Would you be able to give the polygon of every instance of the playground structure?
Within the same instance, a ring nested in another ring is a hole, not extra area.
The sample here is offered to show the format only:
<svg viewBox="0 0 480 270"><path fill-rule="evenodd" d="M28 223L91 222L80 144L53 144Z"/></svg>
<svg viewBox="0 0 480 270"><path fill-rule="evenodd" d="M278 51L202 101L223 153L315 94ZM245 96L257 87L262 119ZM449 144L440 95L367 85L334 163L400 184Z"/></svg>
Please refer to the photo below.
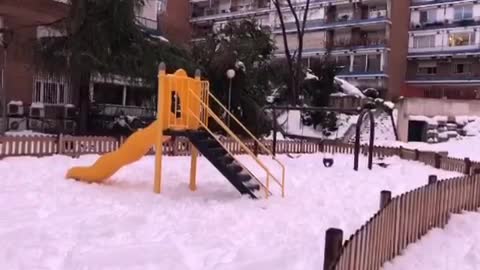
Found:
<svg viewBox="0 0 480 270"><path fill-rule="evenodd" d="M367 115L370 122L370 131L368 149L368 169L372 170L373 166L374 144L375 135L374 112L375 107L371 104L367 104L362 108L358 108L354 110L329 107L306 107L284 106L267 106L263 107L263 111L267 110L272 110L273 114L273 154L274 156L277 142L277 132L281 132L282 136L289 138L298 139L304 141L316 142L320 144L324 143L326 140L321 138L292 134L290 134L280 127L277 122L277 112L280 111L288 112L292 110L295 111L308 112L330 112L350 114L357 114L359 115L355 130L354 159L354 170L358 171L359 166L360 146L361 126ZM331 167L334 162L332 158L324 158L323 162L326 167ZM390 115L396 138L398 138L392 113L390 111Z"/></svg>
<svg viewBox="0 0 480 270"><path fill-rule="evenodd" d="M184 137L189 139L191 152L190 190L195 191L197 187L197 160L200 153L213 164L231 184L243 195L248 195L252 198L267 198L272 195L272 184L280 190L281 196L285 197L285 166L279 161L275 157L267 147L262 143L209 91L209 81L201 81L200 74L197 70L194 78L188 77L186 71L180 69L173 74L166 74L165 64L160 64L158 79L157 119L150 126L131 135L119 149L102 156L91 167L76 167L69 170L66 177L80 181L101 183L109 178L122 167L141 159L154 145L155 151L155 162L154 193L160 193L162 180L162 144L167 140L177 137ZM272 169L262 162L210 107L210 101L234 122L243 129L244 133L260 147L263 153L271 157L280 170L278 175L272 174ZM226 132L254 162L259 168L262 173L254 173L245 166L208 127L211 119Z"/></svg>

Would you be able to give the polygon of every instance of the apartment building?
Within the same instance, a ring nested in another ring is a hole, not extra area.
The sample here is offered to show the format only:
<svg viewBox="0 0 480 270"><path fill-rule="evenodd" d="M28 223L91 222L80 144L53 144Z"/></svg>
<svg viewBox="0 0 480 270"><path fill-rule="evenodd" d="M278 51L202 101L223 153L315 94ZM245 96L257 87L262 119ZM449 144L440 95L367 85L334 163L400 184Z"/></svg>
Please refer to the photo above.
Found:
<svg viewBox="0 0 480 270"><path fill-rule="evenodd" d="M458 99L480 99L480 2L473 0L412 0L411 7L409 38L409 46L407 77L405 94L411 96Z"/></svg>
<svg viewBox="0 0 480 270"><path fill-rule="evenodd" d="M408 37L409 1L381 0L365 0L361 1L341 0L312 0L307 22L304 43L304 53L307 60L323 56L328 50L338 66L344 67L339 76L353 83L361 88L373 87L381 90L384 96L395 97L399 96L405 77ZM264 26L268 26L272 29L278 50L275 54L279 57L284 57L284 52L280 23L275 9L270 0L189 0L192 4L192 24L195 38L200 38L208 31L215 30L228 21L249 18L254 18ZM295 36L295 27L293 18L287 10L284 15L288 34L289 47L293 50L298 46ZM300 14L305 5L305 0L297 0L295 4Z"/></svg>
<svg viewBox="0 0 480 270"><path fill-rule="evenodd" d="M72 91L68 77L46 75L35 68L32 47L36 39L47 36L56 35L62 35L62 29L55 27L52 23L68 16L69 9L68 0L1 0L0 5L0 27L4 33L8 28L8 33L0 34L0 44L7 40L9 44L7 51L0 46L0 60L6 55L7 62L0 61L0 68L4 76L3 85L6 91L7 112L9 116L9 121L8 125L10 129L31 129L50 132L70 132L75 130L75 107L78 103L79 97ZM155 105L151 100L152 92L140 83L135 84L131 81L118 76L96 74L91 77L90 88L90 96L95 105L94 112L98 114L94 119L111 119L120 114L131 115L141 117L153 117ZM190 39L189 30L189 0L177 0L168 2L164 0L148 0L142 10L138 11L137 22L142 29L151 34L179 43L185 42Z"/></svg>

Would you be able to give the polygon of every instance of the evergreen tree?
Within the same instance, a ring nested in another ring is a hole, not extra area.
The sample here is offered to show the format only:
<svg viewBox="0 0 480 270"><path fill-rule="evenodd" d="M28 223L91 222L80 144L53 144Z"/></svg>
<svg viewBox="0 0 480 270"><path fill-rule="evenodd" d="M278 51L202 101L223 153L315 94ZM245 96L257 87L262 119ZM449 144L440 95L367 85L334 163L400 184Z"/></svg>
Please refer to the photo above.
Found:
<svg viewBox="0 0 480 270"><path fill-rule="evenodd" d="M232 81L232 92L231 107L233 112L246 126L249 130L261 133L268 132L268 126L260 108L265 104L266 95L270 92L269 79L269 66L275 47L269 30L262 28L255 20L245 20L238 22L229 22L219 30L207 35L204 41L195 43L192 49L192 56L196 63L202 68L203 74L210 82L211 92L221 99L224 104L228 103L229 80L226 75L227 69L235 69L236 75ZM234 131L242 132L240 128L233 126ZM257 119L261 120L260 124Z"/></svg>
<svg viewBox="0 0 480 270"><path fill-rule="evenodd" d="M140 78L155 86L158 63L164 61L171 70L182 67L192 70L191 63L183 50L175 47L144 30L140 26L136 14L145 4L144 0L70 0L71 7L69 15L56 26L66 30L66 35L61 37L48 37L40 39L36 49L37 63L40 70L55 73L66 73L70 76L73 89L77 94L80 108L80 132L86 132L89 104L89 87L90 75L95 73L120 75L132 79Z"/></svg>

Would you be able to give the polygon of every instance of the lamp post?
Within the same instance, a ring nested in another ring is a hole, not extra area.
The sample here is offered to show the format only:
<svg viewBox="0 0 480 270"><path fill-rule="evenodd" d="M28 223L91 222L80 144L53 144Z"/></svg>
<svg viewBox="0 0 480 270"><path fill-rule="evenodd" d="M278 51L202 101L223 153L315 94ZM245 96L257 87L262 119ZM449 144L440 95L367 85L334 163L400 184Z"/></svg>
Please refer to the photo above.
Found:
<svg viewBox="0 0 480 270"><path fill-rule="evenodd" d="M232 85L232 81L236 74L235 75L235 70L231 69L228 69L226 75L228 77L229 81L228 100L228 110L231 114L231 95ZM227 117L227 124L230 129L230 114L228 114Z"/></svg>
<svg viewBox="0 0 480 270"><path fill-rule="evenodd" d="M6 28L0 28L0 36L1 34L0 44L3 49L3 63L1 72L0 97L2 104L2 121L1 134L4 134L7 130L8 125L7 120L7 103L6 78L7 56L7 49L13 38L13 30Z"/></svg>

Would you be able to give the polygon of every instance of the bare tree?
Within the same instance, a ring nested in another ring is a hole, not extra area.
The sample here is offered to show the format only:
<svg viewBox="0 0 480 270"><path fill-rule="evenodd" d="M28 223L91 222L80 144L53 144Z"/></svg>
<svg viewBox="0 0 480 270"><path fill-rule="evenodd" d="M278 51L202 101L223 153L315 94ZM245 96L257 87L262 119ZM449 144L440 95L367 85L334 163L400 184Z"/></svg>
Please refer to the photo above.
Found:
<svg viewBox="0 0 480 270"><path fill-rule="evenodd" d="M279 19L283 37L284 49L288 67L290 72L289 85L291 102L297 105L299 89L302 81L302 69L303 49L305 28L308 16L310 5L310 0L307 0L300 5L296 3L292 3L292 0L272 0L276 10ZM293 16L295 24L297 41L298 47L292 52L289 47L285 21L283 16L288 13L289 13Z"/></svg>

